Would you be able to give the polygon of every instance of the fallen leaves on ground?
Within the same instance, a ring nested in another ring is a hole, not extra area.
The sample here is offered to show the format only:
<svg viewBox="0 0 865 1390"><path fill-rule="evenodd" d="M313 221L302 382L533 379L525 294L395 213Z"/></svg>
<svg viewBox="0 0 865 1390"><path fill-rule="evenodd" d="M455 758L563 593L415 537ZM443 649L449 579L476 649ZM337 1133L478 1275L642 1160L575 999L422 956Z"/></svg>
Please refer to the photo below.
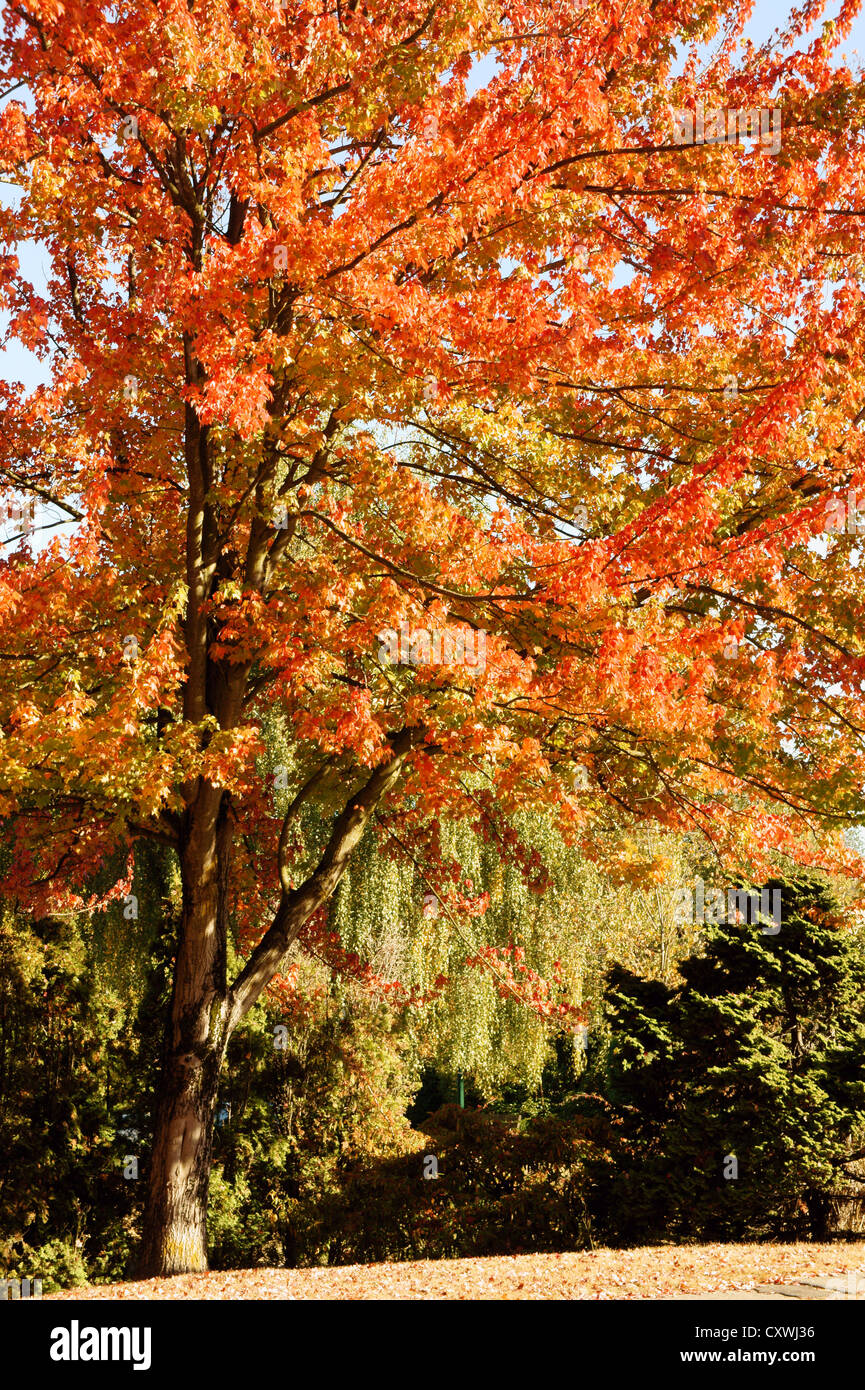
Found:
<svg viewBox="0 0 865 1390"><path fill-rule="evenodd" d="M609 1299L668 1298L683 1294L700 1294L753 1289L758 1283L792 1283L807 1277L844 1276L849 1269L865 1272L865 1241L847 1245L831 1244L664 1246L631 1249L424 1261L302 1269L254 1269L213 1272L74 1289L48 1296L58 1299L140 1300L173 1299L234 1300L242 1299L341 1300Z"/></svg>

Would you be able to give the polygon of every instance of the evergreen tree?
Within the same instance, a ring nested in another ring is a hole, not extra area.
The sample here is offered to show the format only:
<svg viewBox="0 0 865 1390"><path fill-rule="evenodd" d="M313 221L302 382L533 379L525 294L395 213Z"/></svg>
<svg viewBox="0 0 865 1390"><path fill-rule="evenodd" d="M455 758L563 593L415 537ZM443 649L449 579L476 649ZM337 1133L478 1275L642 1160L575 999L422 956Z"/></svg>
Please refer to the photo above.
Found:
<svg viewBox="0 0 865 1390"><path fill-rule="evenodd" d="M703 949L680 964L682 984L673 990L618 968L608 973L607 1006L613 1029L605 1083L619 1119L617 1175L598 1191L605 1217L627 1238L657 1234L726 1238L794 1233L807 1223L815 1239L826 1235L830 1195L858 1155L853 1145L865 1119L865 965L858 931L841 917L832 891L814 874L802 873L766 886L781 893L780 923L732 910L727 920L708 925Z"/></svg>

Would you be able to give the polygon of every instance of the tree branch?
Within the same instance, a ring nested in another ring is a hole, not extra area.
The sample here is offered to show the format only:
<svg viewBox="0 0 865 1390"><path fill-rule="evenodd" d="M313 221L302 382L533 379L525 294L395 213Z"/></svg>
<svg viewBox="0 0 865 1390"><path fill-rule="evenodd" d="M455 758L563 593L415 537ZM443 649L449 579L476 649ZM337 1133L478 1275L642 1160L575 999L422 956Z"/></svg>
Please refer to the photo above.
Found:
<svg viewBox="0 0 865 1390"><path fill-rule="evenodd" d="M309 918L334 892L377 806L398 780L409 752L423 741L425 730L415 727L404 729L391 738L391 755L373 771L364 787L349 800L335 823L329 840L317 868L299 888L287 890L281 874L282 897L272 923L231 988L226 1033L227 1037L256 1001L279 967L286 953Z"/></svg>

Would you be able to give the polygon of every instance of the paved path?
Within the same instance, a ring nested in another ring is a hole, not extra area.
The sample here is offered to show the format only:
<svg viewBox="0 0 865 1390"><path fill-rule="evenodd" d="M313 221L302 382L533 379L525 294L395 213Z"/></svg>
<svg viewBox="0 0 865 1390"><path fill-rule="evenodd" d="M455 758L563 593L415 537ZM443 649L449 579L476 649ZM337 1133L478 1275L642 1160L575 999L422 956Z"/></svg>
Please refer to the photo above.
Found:
<svg viewBox="0 0 865 1390"><path fill-rule="evenodd" d="M773 1301L803 1300L818 1301L865 1300L865 1275L852 1273L847 1277L815 1278L788 1284L758 1284L751 1290L682 1295L676 1295L677 1301L691 1300L700 1301Z"/></svg>

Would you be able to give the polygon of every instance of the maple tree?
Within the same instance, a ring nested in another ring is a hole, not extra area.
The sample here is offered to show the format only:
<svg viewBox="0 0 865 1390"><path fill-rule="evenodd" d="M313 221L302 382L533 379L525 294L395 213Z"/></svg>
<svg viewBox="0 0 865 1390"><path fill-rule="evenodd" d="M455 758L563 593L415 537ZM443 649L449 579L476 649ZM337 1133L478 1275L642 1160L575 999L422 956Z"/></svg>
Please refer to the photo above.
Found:
<svg viewBox="0 0 865 1390"><path fill-rule="evenodd" d="M863 617L854 527L826 532L826 515L862 482L861 85L834 53L857 9L851 2L815 40L804 37L822 11L807 4L779 48L736 49L750 5L396 0L381 4L156 0L143 6L28 1L4 6L0 162L16 193L0 213L0 288L8 335L46 360L49 382L31 391L4 385L0 481L8 498L38 502L40 529L8 539L0 572L0 651L4 665L0 785L13 853L5 888L33 912L126 911L135 844L149 837L171 848L183 886L172 999L149 1170L142 1271L169 1274L206 1267L206 1197L217 1083L228 1040L302 932L321 932L321 913L367 830L422 862L430 890L460 914L485 907L440 847L442 819L466 820L541 892L544 867L511 826L516 811L535 807L581 853L603 859L612 828L649 821L705 834L720 854L757 866L770 849L826 861L813 832L861 818ZM699 103L726 109L783 109L783 142L681 144L673 111ZM46 291L29 284L17 252L29 238L42 243L51 266ZM129 868L106 893L93 891L94 871L122 850ZM719 35L710 61L675 64L677 47ZM265 733L275 727L285 750L275 766ZM229 938L244 961L228 980Z"/></svg>

